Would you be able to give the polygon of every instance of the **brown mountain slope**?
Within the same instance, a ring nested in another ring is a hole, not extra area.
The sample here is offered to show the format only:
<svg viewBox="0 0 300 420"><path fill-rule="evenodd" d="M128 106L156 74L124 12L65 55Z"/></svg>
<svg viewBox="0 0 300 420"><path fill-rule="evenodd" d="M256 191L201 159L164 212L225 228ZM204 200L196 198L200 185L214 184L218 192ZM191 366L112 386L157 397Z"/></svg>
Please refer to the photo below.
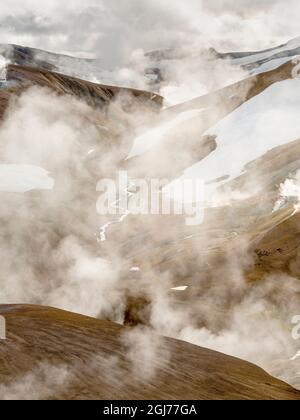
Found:
<svg viewBox="0 0 300 420"><path fill-rule="evenodd" d="M123 327L115 324L53 309L42 307L1 305L0 314L7 319L7 341L0 341L0 390L2 400L10 396L25 398L78 399L227 399L277 399L300 400L300 393L283 383L272 378L260 369L246 362L175 340L161 338L160 357L166 351L171 355L165 361L161 357L154 358L151 368L156 370L156 374L148 381L140 381L133 374L127 355L128 348L120 338L124 331ZM135 361L143 360L143 356L138 351L135 355Z"/></svg>
<svg viewBox="0 0 300 420"><path fill-rule="evenodd" d="M15 65L9 65L7 68L7 78L10 82L10 87L0 89L0 116L1 118L6 109L10 98L12 94L20 94L27 88L32 85L49 88L60 94L72 95L83 100L94 108L102 108L118 96L122 95L123 101L123 109L130 109L135 105L147 107L161 107L163 100L161 96L149 92L133 89L102 85L86 81L45 70L37 69Z"/></svg>
<svg viewBox="0 0 300 420"><path fill-rule="evenodd" d="M292 60L275 69L253 76L247 78L211 93L209 93L198 98L170 107L164 111L166 114L182 112L188 110L210 106L214 105L221 106L225 103L233 106L230 112L235 109L234 105L239 106L246 100L248 100L257 95L274 83L292 78L294 69L296 64Z"/></svg>

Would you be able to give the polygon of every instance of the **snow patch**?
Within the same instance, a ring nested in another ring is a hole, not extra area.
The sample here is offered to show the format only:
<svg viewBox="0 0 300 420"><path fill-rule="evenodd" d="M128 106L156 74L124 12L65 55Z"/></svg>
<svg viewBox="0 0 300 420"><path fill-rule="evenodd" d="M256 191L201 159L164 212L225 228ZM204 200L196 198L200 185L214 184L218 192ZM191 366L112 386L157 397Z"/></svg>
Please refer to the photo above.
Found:
<svg viewBox="0 0 300 420"><path fill-rule="evenodd" d="M50 178L48 172L40 167L28 165L10 165L0 164L0 191L5 192L25 193L31 190L49 190L53 189L54 185L54 180Z"/></svg>
<svg viewBox="0 0 300 420"><path fill-rule="evenodd" d="M231 63L235 65L247 65L258 61L265 60L266 60L277 54L286 52L287 53L292 50L294 50L300 48L300 37L298 37L290 41L286 44L282 46L271 49L267 51L258 52L244 57L232 59ZM300 53L298 53L294 55L298 55ZM290 60L292 57L291 55Z"/></svg>
<svg viewBox="0 0 300 420"><path fill-rule="evenodd" d="M188 288L188 286L180 286L178 287L173 288L170 290L177 291L186 291Z"/></svg>
<svg viewBox="0 0 300 420"><path fill-rule="evenodd" d="M130 272L140 272L140 268L138 267L132 267L130 270Z"/></svg>
<svg viewBox="0 0 300 420"><path fill-rule="evenodd" d="M274 70L281 66L282 65L290 61L300 55L296 54L298 55L292 57L290 56L285 57L276 59L273 59L267 62L266 62L252 71L251 71L250 75L255 75Z"/></svg>
<svg viewBox="0 0 300 420"><path fill-rule="evenodd" d="M199 116L203 113L204 109L197 109L199 110L194 110L182 112L174 118L169 121L159 125L147 131L140 135L134 140L134 144L126 160L142 155L154 147L161 143L168 132L177 128L181 124L187 121L192 118Z"/></svg>
<svg viewBox="0 0 300 420"><path fill-rule="evenodd" d="M6 74L7 66L9 63L10 62L1 55L0 56L0 82L2 82L6 81Z"/></svg>

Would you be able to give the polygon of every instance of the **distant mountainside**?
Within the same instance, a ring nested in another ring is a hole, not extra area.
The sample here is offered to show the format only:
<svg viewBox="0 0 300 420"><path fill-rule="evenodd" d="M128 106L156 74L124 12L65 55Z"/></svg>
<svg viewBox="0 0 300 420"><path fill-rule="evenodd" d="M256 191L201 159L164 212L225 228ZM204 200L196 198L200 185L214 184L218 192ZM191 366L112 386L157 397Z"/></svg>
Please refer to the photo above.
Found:
<svg viewBox="0 0 300 420"><path fill-rule="evenodd" d="M116 96L121 95L129 97L139 102L139 106L143 106L147 103L158 107L162 106L163 98L156 94L149 92L134 89L98 84L90 82L42 69L38 69L34 67L26 67L19 65L8 65L6 73L7 85L3 85L0 94L2 114L6 107L6 100L13 94L20 93L32 85L36 85L42 87L46 87L55 91L60 94L66 94L73 95L85 101L94 108L102 108L113 100Z"/></svg>
<svg viewBox="0 0 300 420"><path fill-rule="evenodd" d="M162 66L164 62L173 61L173 64L177 60L181 61L185 59L193 60L197 60L201 58L218 59L229 61L232 65L238 65L243 67L251 72L253 71L256 73L272 69L276 66L278 66L286 61L289 61L291 57L298 56L300 53L300 37L279 46L260 51L232 52L221 53L212 48L208 50L203 49L199 50L192 48L184 48L161 50L147 52L145 55L153 64L157 63ZM267 63L270 63L270 67L267 69Z"/></svg>
<svg viewBox="0 0 300 420"><path fill-rule="evenodd" d="M233 82L235 78L241 78L234 73L234 67L240 68L252 75L272 70L300 54L300 38L296 38L282 45L262 51L240 52L231 52L221 53L212 48L208 50L191 48L179 48L146 52L143 60L139 55L138 59L144 62L140 63L133 58L127 68L132 70L132 78L127 79L127 83L132 87L148 86L156 91L166 84L177 84L180 71L182 77L192 74L205 66L209 72L210 65L220 61L232 66L231 77L228 73L228 82ZM56 72L94 82L111 85L119 85L122 79L118 76L116 71L105 68L104 63L97 59L80 58L62 54L58 54L37 49L11 44L0 44L0 54L12 64ZM133 78L140 78L139 82ZM174 71L177 67L179 71Z"/></svg>
<svg viewBox="0 0 300 420"><path fill-rule="evenodd" d="M222 53L212 48L208 49L183 48L153 51L145 54L148 68L145 73L152 75L152 84L153 88L162 93L169 100L170 104L177 104L192 97L199 96L221 88L225 86L241 80L250 75L255 75L276 69L287 62L299 56L300 52L300 38L296 38L283 45L262 51L240 52L230 52ZM182 89L175 89L177 87L182 85Z"/></svg>
<svg viewBox="0 0 300 420"><path fill-rule="evenodd" d="M36 69L55 72L69 76L96 83L110 85L125 85L131 88L137 88L141 89L146 87L149 80L145 76L144 71L140 72L139 65L135 68L135 62L129 63L124 73L122 67L114 69L110 69L99 59L81 58L63 54L58 54L34 48L11 44L0 44L0 56L4 57L9 63L23 67L28 67Z"/></svg>
<svg viewBox="0 0 300 420"><path fill-rule="evenodd" d="M20 66L52 71L87 80L98 81L104 84L113 84L112 76L111 72L104 70L100 60L74 57L62 54L58 54L38 49L11 44L0 44L0 54L12 63Z"/></svg>

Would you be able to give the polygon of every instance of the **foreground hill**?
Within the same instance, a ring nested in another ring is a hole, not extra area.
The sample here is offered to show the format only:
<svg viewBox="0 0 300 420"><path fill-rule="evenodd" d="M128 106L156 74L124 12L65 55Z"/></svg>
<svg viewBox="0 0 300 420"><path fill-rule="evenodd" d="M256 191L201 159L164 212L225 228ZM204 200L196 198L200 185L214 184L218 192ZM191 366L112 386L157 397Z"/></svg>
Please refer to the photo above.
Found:
<svg viewBox="0 0 300 420"><path fill-rule="evenodd" d="M1 305L0 314L7 319L7 341L0 341L0 399L11 397L25 399L35 398L56 399L171 399L271 399L300 400L300 393L292 389L287 385L270 377L262 370L246 362L175 340L162 338L157 356L151 360L151 368L154 373L147 382L134 376L128 354L130 350L121 337L126 330L119 325L45 307ZM147 348L139 348L135 353L135 363L141 362L140 368L150 361ZM162 357L167 352L169 357Z"/></svg>

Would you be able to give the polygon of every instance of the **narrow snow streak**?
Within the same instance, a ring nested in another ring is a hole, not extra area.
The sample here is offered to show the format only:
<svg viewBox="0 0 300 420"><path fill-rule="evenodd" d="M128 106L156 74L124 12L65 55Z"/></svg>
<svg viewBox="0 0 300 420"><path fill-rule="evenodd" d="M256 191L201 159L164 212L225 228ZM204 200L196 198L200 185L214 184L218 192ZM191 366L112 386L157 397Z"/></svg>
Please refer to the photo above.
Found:
<svg viewBox="0 0 300 420"><path fill-rule="evenodd" d="M121 198L117 200L111 204L111 208L119 211L123 211L124 213L121 217L116 220L110 221L106 223L101 227L100 228L100 242L105 242L107 238L107 231L110 226L121 223L132 213L127 209L125 209L117 205L121 202ZM132 195L133 197L133 193L129 191L134 185L133 183L129 183L128 187L127 188L124 192L128 200Z"/></svg>
<svg viewBox="0 0 300 420"><path fill-rule="evenodd" d="M298 360L296 359L300 358L300 351L298 352L289 360L293 361Z"/></svg>

